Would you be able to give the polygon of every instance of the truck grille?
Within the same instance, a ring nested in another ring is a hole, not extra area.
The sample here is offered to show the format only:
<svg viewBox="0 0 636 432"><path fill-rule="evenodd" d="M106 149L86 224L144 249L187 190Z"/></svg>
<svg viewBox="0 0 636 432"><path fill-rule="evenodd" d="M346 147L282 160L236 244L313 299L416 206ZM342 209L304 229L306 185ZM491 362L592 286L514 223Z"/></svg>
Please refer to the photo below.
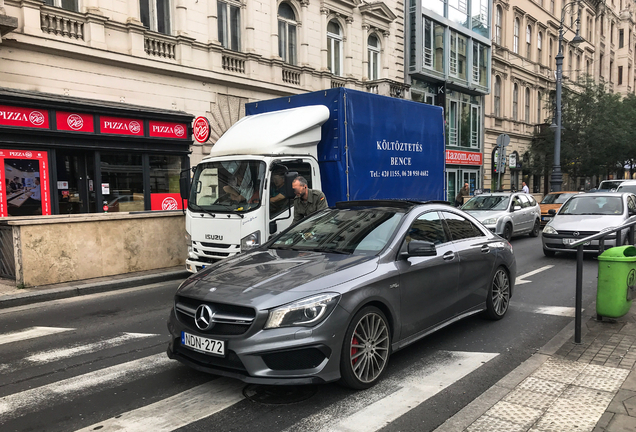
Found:
<svg viewBox="0 0 636 432"><path fill-rule="evenodd" d="M186 297L182 296L177 296L175 300L175 310L178 320L197 332L210 335L225 336L241 335L245 333L251 326L256 316L256 312L253 308L219 303L204 302ZM214 313L212 320L215 324L212 328L206 331L201 331L196 325L194 320L196 311L199 306L204 304L209 306Z"/></svg>

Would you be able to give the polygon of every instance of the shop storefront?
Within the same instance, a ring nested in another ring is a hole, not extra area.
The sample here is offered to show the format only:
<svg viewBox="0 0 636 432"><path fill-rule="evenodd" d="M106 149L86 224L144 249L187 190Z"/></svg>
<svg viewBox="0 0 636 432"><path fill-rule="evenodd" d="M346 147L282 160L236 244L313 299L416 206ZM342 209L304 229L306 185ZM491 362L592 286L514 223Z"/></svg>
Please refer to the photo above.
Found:
<svg viewBox="0 0 636 432"><path fill-rule="evenodd" d="M481 189L482 169L483 161L482 154L477 152L459 151L446 149L446 177L447 199L449 202L453 203L457 194L462 187L467 183L469 184L469 192L471 196L475 195L475 191Z"/></svg>
<svg viewBox="0 0 636 432"><path fill-rule="evenodd" d="M112 102L88 100L34 92L0 89L0 216L17 216L162 210L172 210L183 208L179 193L179 173L189 167L188 156L192 142L192 116L184 112L154 109Z"/></svg>

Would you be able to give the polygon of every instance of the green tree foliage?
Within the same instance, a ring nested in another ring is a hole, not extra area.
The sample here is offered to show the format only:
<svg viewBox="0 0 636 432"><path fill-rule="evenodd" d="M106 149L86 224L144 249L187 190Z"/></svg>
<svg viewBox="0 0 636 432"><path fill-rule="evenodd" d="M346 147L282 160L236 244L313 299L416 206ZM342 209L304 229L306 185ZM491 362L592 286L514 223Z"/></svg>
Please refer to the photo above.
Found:
<svg viewBox="0 0 636 432"><path fill-rule="evenodd" d="M618 94L608 92L604 83L596 84L587 77L574 84L563 87L562 102L561 171L573 177L582 177L612 173L620 169L624 164L636 159L636 96L632 95L623 98ZM534 136L530 151L532 155L531 171L535 174L546 175L550 173L553 165L554 131L542 124ZM549 103L551 111L553 106L552 98Z"/></svg>

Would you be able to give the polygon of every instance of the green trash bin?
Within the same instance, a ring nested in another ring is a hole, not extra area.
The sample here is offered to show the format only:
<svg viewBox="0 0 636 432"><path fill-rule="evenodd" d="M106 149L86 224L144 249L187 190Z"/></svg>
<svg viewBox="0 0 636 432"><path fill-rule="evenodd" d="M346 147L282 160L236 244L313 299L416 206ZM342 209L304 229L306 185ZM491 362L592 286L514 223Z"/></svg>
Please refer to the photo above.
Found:
<svg viewBox="0 0 636 432"><path fill-rule="evenodd" d="M636 248L633 246L623 246L608 249L598 256L599 263L596 307L597 315L606 317L615 318L621 317L628 313L635 293L636 283Z"/></svg>

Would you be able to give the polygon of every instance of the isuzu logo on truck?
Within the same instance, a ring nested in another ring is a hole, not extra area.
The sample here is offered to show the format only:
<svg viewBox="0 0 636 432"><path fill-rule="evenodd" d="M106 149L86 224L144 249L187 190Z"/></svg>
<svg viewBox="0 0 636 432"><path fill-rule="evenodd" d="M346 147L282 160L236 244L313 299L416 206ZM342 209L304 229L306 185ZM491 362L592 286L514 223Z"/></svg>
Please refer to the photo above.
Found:
<svg viewBox="0 0 636 432"><path fill-rule="evenodd" d="M221 235L219 235L205 234L205 239L208 240L223 240L223 236Z"/></svg>

